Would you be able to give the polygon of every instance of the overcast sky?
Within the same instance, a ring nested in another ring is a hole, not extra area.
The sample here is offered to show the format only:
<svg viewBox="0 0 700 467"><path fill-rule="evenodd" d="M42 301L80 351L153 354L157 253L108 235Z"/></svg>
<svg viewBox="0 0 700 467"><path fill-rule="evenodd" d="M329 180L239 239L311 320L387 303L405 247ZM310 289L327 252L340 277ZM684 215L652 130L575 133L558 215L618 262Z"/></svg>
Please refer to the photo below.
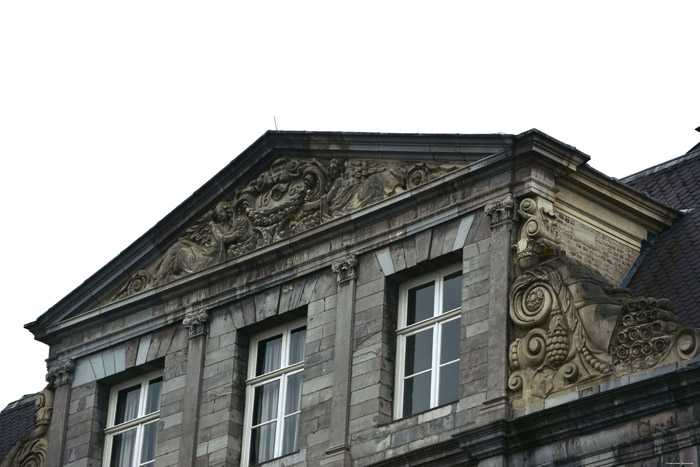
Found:
<svg viewBox="0 0 700 467"><path fill-rule="evenodd" d="M48 349L23 328L127 247L268 129L293 130L317 130L443 133L519 133L534 127L591 155L591 166L618 178L683 154L700 140L698 68L698 2L423 2L247 2L256 6L244 7L233 1L0 1L0 182L2 214L2 300L0 408L21 396L42 390Z"/></svg>

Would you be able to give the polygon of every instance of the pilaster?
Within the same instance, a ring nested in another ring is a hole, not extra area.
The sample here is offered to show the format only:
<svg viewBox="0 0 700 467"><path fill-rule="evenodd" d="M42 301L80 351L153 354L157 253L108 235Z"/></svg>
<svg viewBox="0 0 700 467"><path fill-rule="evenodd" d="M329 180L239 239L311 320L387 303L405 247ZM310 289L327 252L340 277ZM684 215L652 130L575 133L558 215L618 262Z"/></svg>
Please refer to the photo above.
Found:
<svg viewBox="0 0 700 467"><path fill-rule="evenodd" d="M510 193L506 196L494 203L486 204L485 211L491 222L491 253L489 293L488 346L488 369L486 399L481 410L484 422L507 418L508 410L506 395L508 376L508 363L507 359L508 339L508 294L510 281L512 233L514 226L515 201Z"/></svg>
<svg viewBox="0 0 700 467"><path fill-rule="evenodd" d="M331 422L329 438L329 446L320 465L339 466L349 466L351 462L348 440L348 430L351 372L356 284L356 275L357 257L353 254L334 262L331 267L336 274L338 295L335 325L335 335L333 379L333 403L331 413Z"/></svg>
<svg viewBox="0 0 700 467"><path fill-rule="evenodd" d="M55 362L48 365L48 379L53 379L54 393L54 400L53 411L49 427L47 459L46 464L47 467L58 467L62 465L63 456L66 437L66 428L70 402L71 390L71 385L73 381L75 366L76 366L72 358Z"/></svg>
<svg viewBox="0 0 700 467"><path fill-rule="evenodd" d="M193 467L195 459L199 416L199 403L204 362L204 357L206 342L208 314L205 309L198 309L187 312L183 321L188 333L187 367L185 393L183 403L182 436L179 457L179 467Z"/></svg>

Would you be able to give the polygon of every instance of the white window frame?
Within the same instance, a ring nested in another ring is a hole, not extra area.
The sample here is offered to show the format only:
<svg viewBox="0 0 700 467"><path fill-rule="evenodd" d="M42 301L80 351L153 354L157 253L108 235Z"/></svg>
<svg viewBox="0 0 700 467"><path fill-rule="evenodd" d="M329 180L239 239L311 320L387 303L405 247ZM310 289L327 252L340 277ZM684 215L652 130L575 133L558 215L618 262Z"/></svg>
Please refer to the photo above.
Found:
<svg viewBox="0 0 700 467"><path fill-rule="evenodd" d="M307 320L303 318L254 335L250 340L245 404L244 427L242 442L241 466L245 467L249 466L250 447L254 400L254 391L256 387L266 384L275 380L280 380L278 410L276 421L275 444L273 457L269 461L281 457L284 425L284 408L286 404L286 387L287 377L303 371L306 357L306 352L302 361L291 365L288 365L291 331L307 326ZM255 377L257 362L258 342L280 334L282 334L282 343L281 364L279 369Z"/></svg>
<svg viewBox="0 0 700 467"><path fill-rule="evenodd" d="M406 341L407 336L416 334L432 327L433 331L431 374L431 389L429 410L438 407L439 389L439 368L459 360L459 359L440 364L440 354L442 335L442 324L461 318L461 306L450 312L442 314L444 277L459 271L463 275L461 264L455 264L416 278L401 284L399 291L399 308L397 328L397 353L395 375L394 419L404 418L403 410L404 376ZM434 316L407 326L408 298L408 290L434 280L435 285L434 304ZM412 416L417 414L405 415Z"/></svg>
<svg viewBox="0 0 700 467"><path fill-rule="evenodd" d="M110 467L112 446L112 441L115 436L137 427L136 442L134 449L134 459L135 465L140 465L138 459L141 453L144 427L151 422L159 420L160 416L160 406L156 412L144 415L147 399L148 384L151 380L163 376L163 372L159 370L120 383L111 387L108 408L107 425L104 431L105 437L103 459L102 465L105 467ZM135 385L141 385L139 400L138 416L134 419L117 425L114 424L116 413L118 393L122 390Z"/></svg>

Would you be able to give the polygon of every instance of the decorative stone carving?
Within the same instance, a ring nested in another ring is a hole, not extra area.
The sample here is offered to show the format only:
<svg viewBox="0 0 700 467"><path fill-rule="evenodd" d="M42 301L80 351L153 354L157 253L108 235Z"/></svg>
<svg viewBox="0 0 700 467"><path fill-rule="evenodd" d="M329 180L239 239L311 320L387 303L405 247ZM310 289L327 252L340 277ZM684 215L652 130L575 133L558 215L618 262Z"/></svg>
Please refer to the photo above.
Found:
<svg viewBox="0 0 700 467"><path fill-rule="evenodd" d="M391 196L413 188L457 169L459 165L362 160L279 158L271 167L245 186L238 188L230 201L222 201L200 218L151 265L133 274L129 279L107 302L126 297L142 291L186 276L226 260L231 259L312 228L324 222L340 217Z"/></svg>
<svg viewBox="0 0 700 467"><path fill-rule="evenodd" d="M624 289L613 289L599 273L569 258L559 257L547 260L523 272L513 283L510 294L510 315L513 326L513 337L509 350L509 364L512 371L508 384L511 391L522 399L517 404L521 406L544 399L555 393L571 391L577 384L590 382L598 378L620 376L691 358L699 353L700 330L683 326L676 318L669 301L650 298L631 299Z"/></svg>
<svg viewBox="0 0 700 467"><path fill-rule="evenodd" d="M332 269L335 274L336 272L338 283L348 280L357 278L355 272L358 262L355 254L351 254L332 263Z"/></svg>
<svg viewBox="0 0 700 467"><path fill-rule="evenodd" d="M72 383L74 375L75 365L76 367L74 360L69 358L61 361L55 362L49 366L48 373L53 380L53 385L57 387L64 384Z"/></svg>
<svg viewBox="0 0 700 467"><path fill-rule="evenodd" d="M491 226L494 227L499 224L513 219L513 214L515 203L511 194L509 193L503 198L493 203L486 204L485 209L486 214L491 218Z"/></svg>
<svg viewBox="0 0 700 467"><path fill-rule="evenodd" d="M54 396L53 385L50 380L54 377L48 374L46 378L49 383L42 392L37 395L35 399L36 414L35 415L35 429L20 439L15 444L6 455L0 467L44 467L46 464L48 448L48 431L53 409L53 400Z"/></svg>
<svg viewBox="0 0 700 467"><path fill-rule="evenodd" d="M553 256L559 256L565 254L560 247L558 226L552 203L541 197L524 198L519 205L518 212L522 219L518 241L513 247L516 252L518 264L521 268L526 269L535 265L537 261Z"/></svg>
<svg viewBox="0 0 700 467"><path fill-rule="evenodd" d="M639 298L625 303L617 321L610 344L609 352L611 356L612 368L616 376L622 376L681 360L687 360L697 354L700 335L700 330L685 326L674 315L670 301L651 298Z"/></svg>
<svg viewBox="0 0 700 467"><path fill-rule="evenodd" d="M183 324L187 329L189 338L195 337L203 334L207 332L206 324L208 320L208 312L204 309L197 310L186 312L185 316L183 320Z"/></svg>
<svg viewBox="0 0 700 467"><path fill-rule="evenodd" d="M514 339L511 343L509 361L512 372L509 382L510 389L517 392L523 391L523 397L545 398L551 393L568 385L610 373L609 358L606 351L616 320L616 314L611 315L610 310L620 310L620 301L611 297L612 289L600 274L568 258L555 258L525 272L514 281L510 295L510 316L514 326Z"/></svg>

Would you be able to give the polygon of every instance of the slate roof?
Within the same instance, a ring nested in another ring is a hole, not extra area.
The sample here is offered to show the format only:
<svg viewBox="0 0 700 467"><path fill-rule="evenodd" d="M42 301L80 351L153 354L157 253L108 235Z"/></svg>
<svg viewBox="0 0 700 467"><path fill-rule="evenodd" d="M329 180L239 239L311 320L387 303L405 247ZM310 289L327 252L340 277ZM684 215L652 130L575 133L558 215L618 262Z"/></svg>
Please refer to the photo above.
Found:
<svg viewBox="0 0 700 467"><path fill-rule="evenodd" d="M673 225L658 235L651 248L642 259L641 263L628 285L634 295L670 299L677 315L685 324L700 327L700 288L698 282L700 275L700 143L683 156L622 179L622 181L635 189L684 213Z"/></svg>
<svg viewBox="0 0 700 467"><path fill-rule="evenodd" d="M27 395L16 401L10 404L0 412L0 463L13 446L20 438L34 430L35 426L35 415L36 409L34 404L37 394Z"/></svg>

